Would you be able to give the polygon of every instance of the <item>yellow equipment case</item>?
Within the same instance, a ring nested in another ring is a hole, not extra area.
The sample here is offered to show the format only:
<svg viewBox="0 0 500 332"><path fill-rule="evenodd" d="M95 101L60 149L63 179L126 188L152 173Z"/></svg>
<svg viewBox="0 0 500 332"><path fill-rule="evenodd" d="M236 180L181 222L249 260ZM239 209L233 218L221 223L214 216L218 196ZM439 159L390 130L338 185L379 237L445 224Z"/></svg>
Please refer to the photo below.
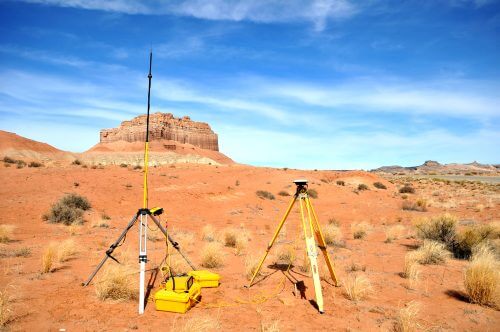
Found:
<svg viewBox="0 0 500 332"><path fill-rule="evenodd" d="M201 294L201 288L199 284L195 282L192 276L185 276L181 277L174 277L169 279L165 285L165 287L155 293L154 298L156 310L180 313L185 313L196 303Z"/></svg>
<svg viewBox="0 0 500 332"><path fill-rule="evenodd" d="M196 283L197 283L203 288L207 288L218 287L219 285L220 276L218 274L204 270L194 270L189 272L188 271L188 275L193 277Z"/></svg>

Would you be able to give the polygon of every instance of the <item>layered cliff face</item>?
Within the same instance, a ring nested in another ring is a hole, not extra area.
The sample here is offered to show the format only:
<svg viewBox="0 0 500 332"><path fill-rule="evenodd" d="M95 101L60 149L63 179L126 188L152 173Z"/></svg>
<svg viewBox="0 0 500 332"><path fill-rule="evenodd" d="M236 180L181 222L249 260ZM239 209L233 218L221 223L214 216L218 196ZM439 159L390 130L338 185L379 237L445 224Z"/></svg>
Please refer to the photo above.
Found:
<svg viewBox="0 0 500 332"><path fill-rule="evenodd" d="M193 121L187 116L180 118L176 118L170 113L158 113L150 114L149 135L149 141L166 139L185 144L191 144L200 148L214 151L218 151L218 136L215 134L207 123L197 122ZM100 131L100 143L109 143L118 141L135 142L145 140L146 115L141 115L129 121L123 121L118 128L108 129L104 129Z"/></svg>

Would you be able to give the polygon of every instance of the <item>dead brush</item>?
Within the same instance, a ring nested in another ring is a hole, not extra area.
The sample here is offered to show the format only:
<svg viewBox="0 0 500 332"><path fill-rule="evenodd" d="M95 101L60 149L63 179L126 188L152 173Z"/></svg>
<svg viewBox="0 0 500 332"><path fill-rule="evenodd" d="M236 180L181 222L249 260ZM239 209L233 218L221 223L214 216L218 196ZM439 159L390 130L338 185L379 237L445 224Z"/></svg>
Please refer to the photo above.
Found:
<svg viewBox="0 0 500 332"><path fill-rule="evenodd" d="M108 299L117 301L136 300L138 297L137 288L132 278L134 271L131 267L124 265L109 265L101 274L97 280L96 279L95 288L97 298L103 301Z"/></svg>
<svg viewBox="0 0 500 332"><path fill-rule="evenodd" d="M450 258L451 254L446 248L444 244L434 241L428 240L424 240L423 244L414 252L415 258L419 264L444 264L448 258Z"/></svg>
<svg viewBox="0 0 500 332"><path fill-rule="evenodd" d="M500 264L492 251L485 247L476 251L465 271L464 282L465 289L469 299L473 303L500 308Z"/></svg>
<svg viewBox="0 0 500 332"><path fill-rule="evenodd" d="M385 242L388 243L390 243L402 237L405 229L403 225L395 225L388 227L385 231L386 238Z"/></svg>
<svg viewBox="0 0 500 332"><path fill-rule="evenodd" d="M419 221L415 223L415 227L417 231L417 236L422 239L426 239L441 242L445 244L450 247L454 241L456 236L457 218L449 214L444 214L439 216L428 219L424 219Z"/></svg>
<svg viewBox="0 0 500 332"><path fill-rule="evenodd" d="M203 247L201 251L201 266L208 268L218 268L224 266L224 255L222 251L222 247L219 243L215 242L210 242Z"/></svg>
<svg viewBox="0 0 500 332"><path fill-rule="evenodd" d="M280 321L276 319L277 320L267 321L268 322L261 321L261 329L260 327L261 332L279 332L280 330L280 329L279 325Z"/></svg>
<svg viewBox="0 0 500 332"><path fill-rule="evenodd" d="M394 327L394 332L410 332L418 330L419 325L417 321L417 316L420 310L420 303L412 301L405 305L405 308L400 309L398 313Z"/></svg>
<svg viewBox="0 0 500 332"><path fill-rule="evenodd" d="M238 234L237 230L233 228L226 228L223 232L224 241L224 245L228 247L234 248L236 246Z"/></svg>
<svg viewBox="0 0 500 332"><path fill-rule="evenodd" d="M351 228L354 240L355 239L363 239L371 232L372 228L372 226L366 222L362 222L358 223L352 224Z"/></svg>
<svg viewBox="0 0 500 332"><path fill-rule="evenodd" d="M416 257L415 252L408 252L405 256L403 273L402 271L401 275L402 277L408 279L409 283L409 287L413 289L418 281L420 277L420 266Z"/></svg>
<svg viewBox="0 0 500 332"><path fill-rule="evenodd" d="M276 256L275 257L276 263L279 263L287 265L292 265L294 262L296 258L296 253L294 248L290 245L286 245L284 246L282 245L277 248Z"/></svg>
<svg viewBox="0 0 500 332"><path fill-rule="evenodd" d="M52 242L44 251L42 255L42 262L41 273L47 273L52 272L53 268L54 261L56 260L56 245Z"/></svg>
<svg viewBox="0 0 500 332"><path fill-rule="evenodd" d="M0 225L0 243L7 243L11 241L13 232L15 228L15 226L13 225L9 225L4 224Z"/></svg>
<svg viewBox="0 0 500 332"><path fill-rule="evenodd" d="M368 296L372 291L372 286L370 280L366 276L360 275L350 276L345 279L344 286L345 296L346 294L347 298L353 301L360 301L368 297Z"/></svg>
<svg viewBox="0 0 500 332"><path fill-rule="evenodd" d="M72 239L68 239L64 241L58 246L57 261L61 263L61 262L65 262L72 258L77 252L77 248L74 240Z"/></svg>

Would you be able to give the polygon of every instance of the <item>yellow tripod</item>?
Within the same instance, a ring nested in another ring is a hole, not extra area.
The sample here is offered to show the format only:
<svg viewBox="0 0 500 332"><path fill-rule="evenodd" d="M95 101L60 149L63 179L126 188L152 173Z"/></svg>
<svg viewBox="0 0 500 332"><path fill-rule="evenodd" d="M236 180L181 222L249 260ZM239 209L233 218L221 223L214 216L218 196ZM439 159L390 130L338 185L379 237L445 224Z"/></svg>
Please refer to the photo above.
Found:
<svg viewBox="0 0 500 332"><path fill-rule="evenodd" d="M251 279L248 287L251 287L263 264L278 236L296 201L299 201L301 217L306 245L307 255L310 261L311 270L312 270L316 301L320 313L324 313L323 306L323 298L319 275L317 258L318 254L316 247L315 237L319 248L323 254L327 266L335 286L339 286L333 265L328 255L326 243L319 224L317 216L310 201L307 191L307 180L301 179L293 181L297 187L296 191L268 246L265 253L260 262Z"/></svg>

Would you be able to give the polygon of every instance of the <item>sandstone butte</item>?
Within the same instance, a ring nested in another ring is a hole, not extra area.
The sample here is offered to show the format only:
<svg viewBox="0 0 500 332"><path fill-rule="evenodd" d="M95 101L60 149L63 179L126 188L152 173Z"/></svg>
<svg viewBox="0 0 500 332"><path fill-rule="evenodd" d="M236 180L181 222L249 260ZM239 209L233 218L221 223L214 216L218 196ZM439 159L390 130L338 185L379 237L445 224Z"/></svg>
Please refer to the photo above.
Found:
<svg viewBox="0 0 500 332"><path fill-rule="evenodd" d="M158 112L150 115L149 141L160 140L170 140L185 144L190 144L205 150L219 151L217 134L213 131L207 123L193 121L187 116L180 118L176 118L170 113L162 113ZM129 121L123 121L118 128L104 129L100 131L100 143L109 143L118 141L135 142L139 141L144 143L145 137L146 115L140 115Z"/></svg>

